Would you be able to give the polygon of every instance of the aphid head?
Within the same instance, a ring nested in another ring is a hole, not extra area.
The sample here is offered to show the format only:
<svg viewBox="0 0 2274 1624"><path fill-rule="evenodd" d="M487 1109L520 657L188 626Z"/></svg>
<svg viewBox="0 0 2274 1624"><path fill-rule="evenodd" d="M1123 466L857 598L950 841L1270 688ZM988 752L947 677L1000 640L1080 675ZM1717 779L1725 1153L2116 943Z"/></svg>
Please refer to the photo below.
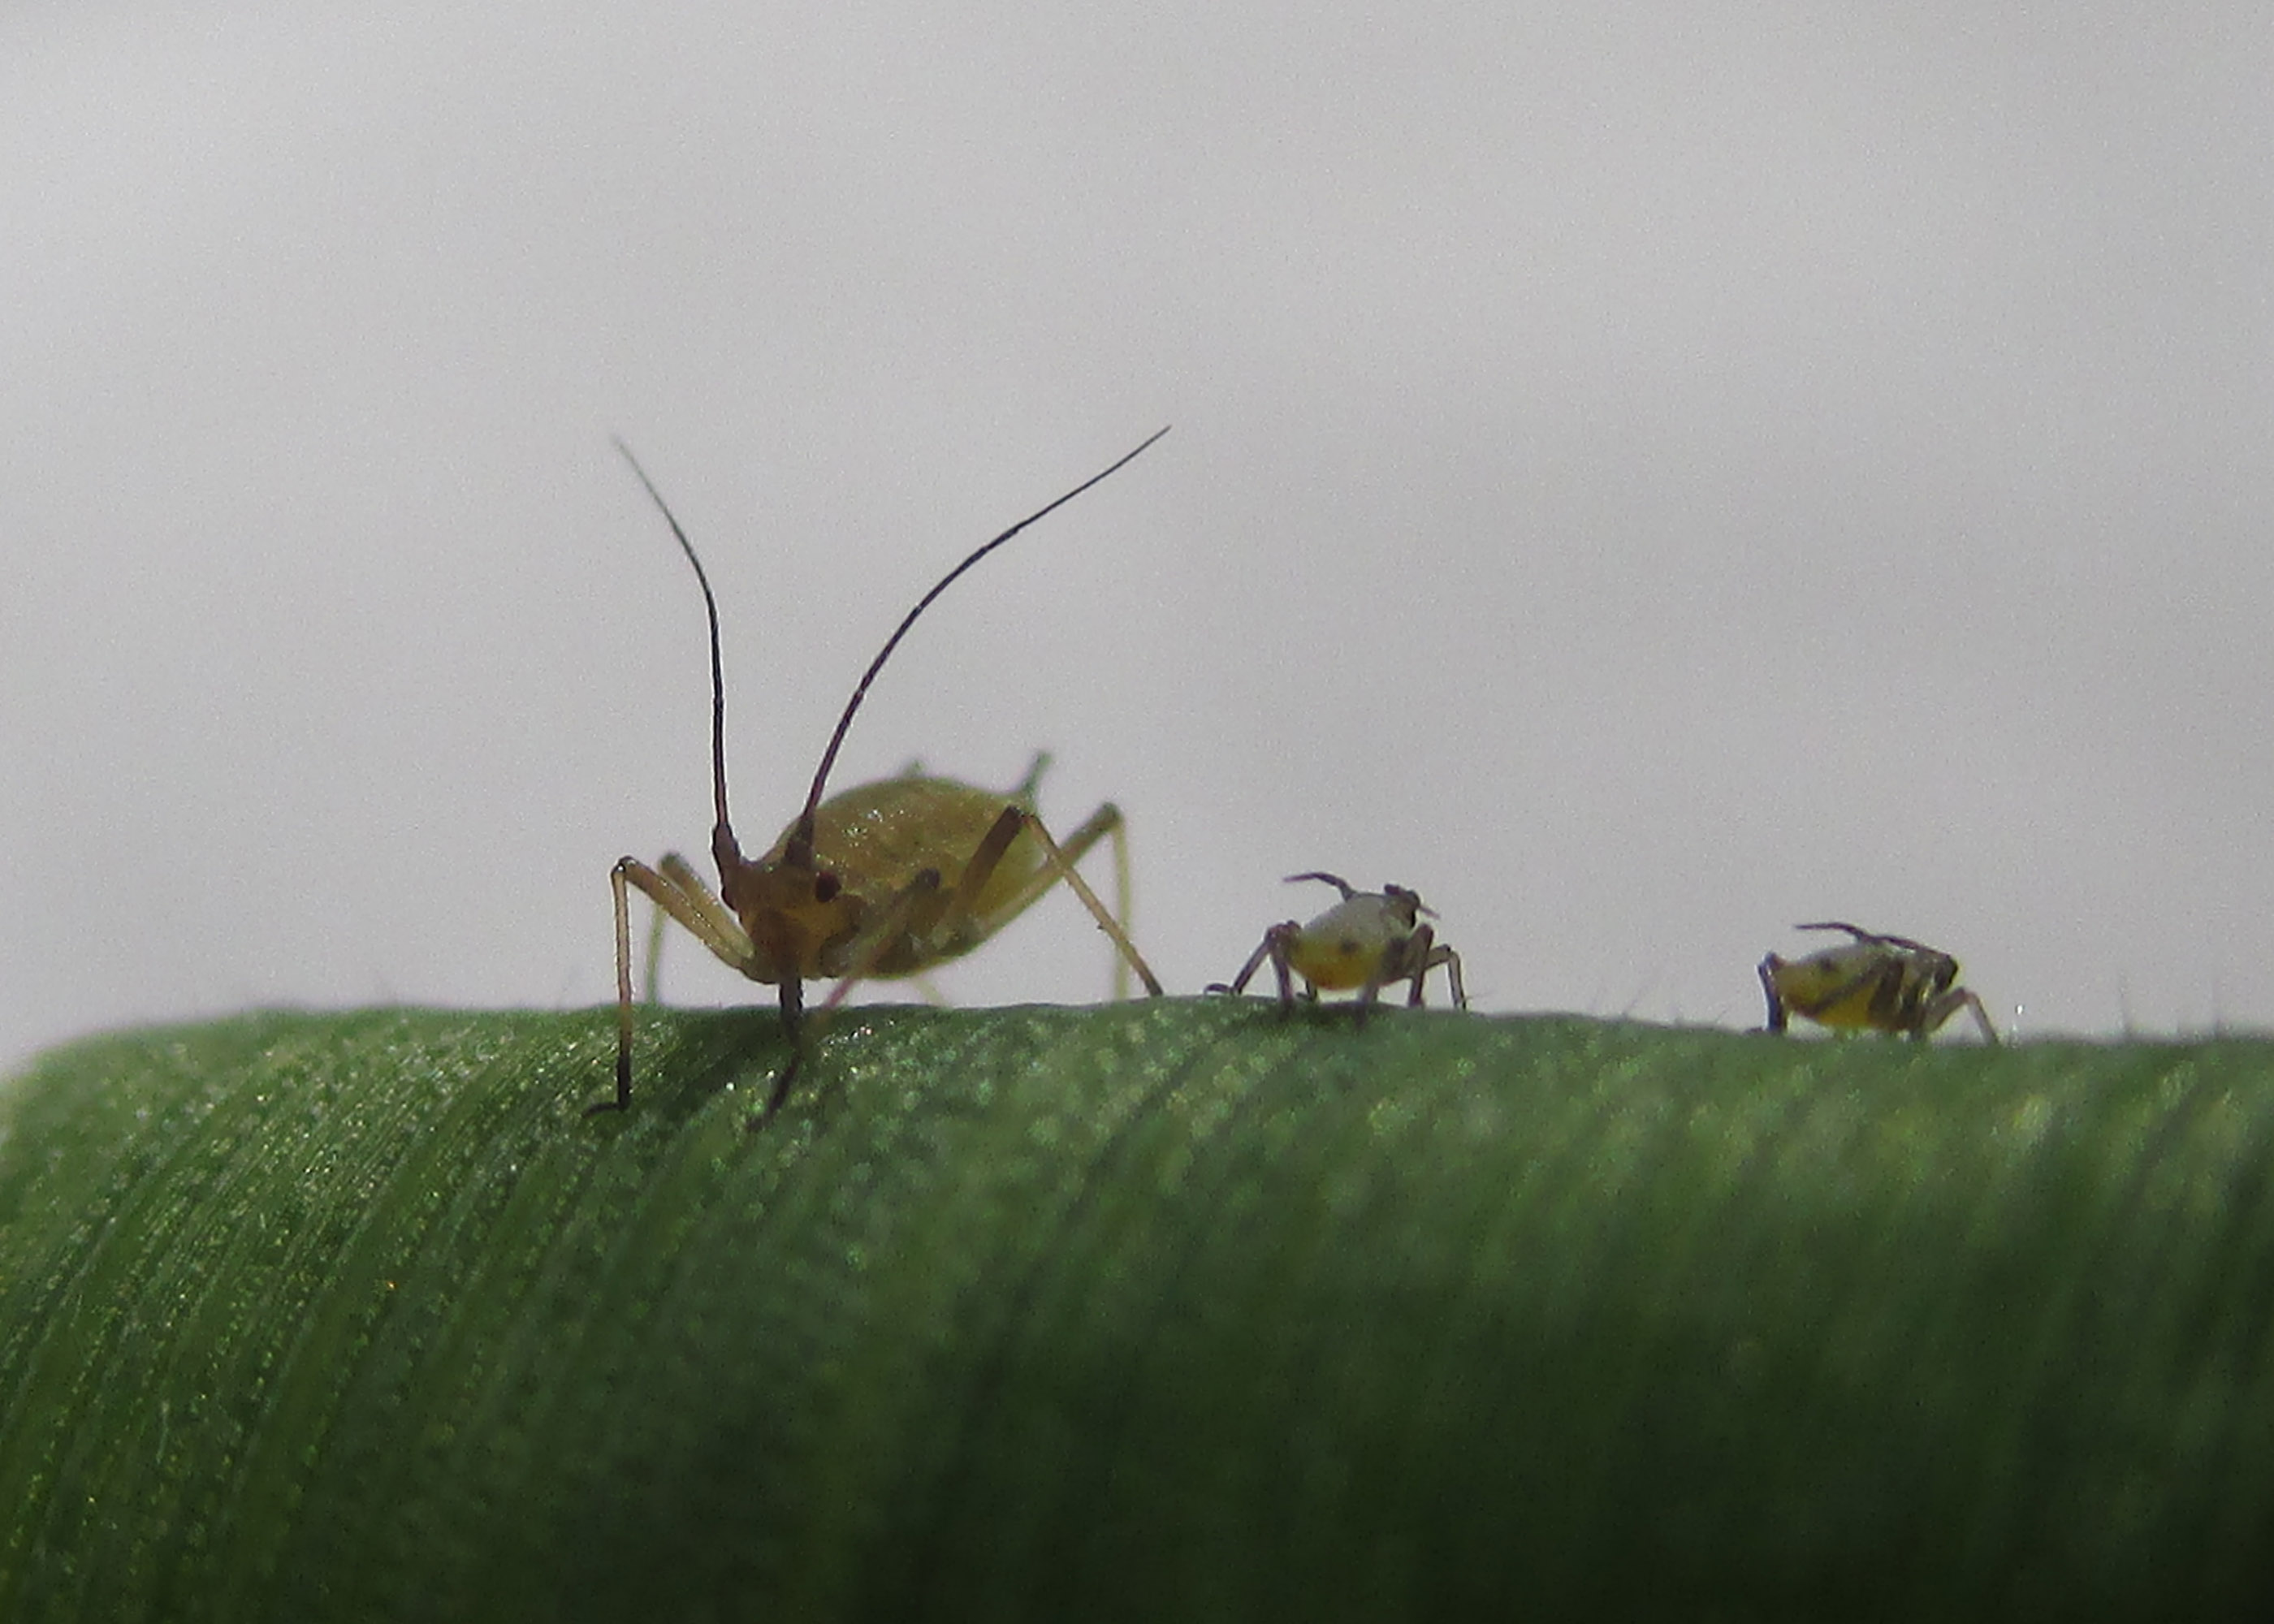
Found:
<svg viewBox="0 0 2274 1624"><path fill-rule="evenodd" d="M1385 883L1382 893L1389 906L1399 914L1409 928L1416 926L1420 916L1437 917L1435 911L1424 905L1416 891L1391 883Z"/></svg>
<svg viewBox="0 0 2274 1624"><path fill-rule="evenodd" d="M734 912L757 951L757 961L779 972L774 981L807 974L825 961L831 946L857 933L866 910L862 898L843 887L835 873L813 868L809 849L802 866L791 864L780 853L742 862L731 872L731 884L722 887L722 900Z"/></svg>
<svg viewBox="0 0 2274 1624"><path fill-rule="evenodd" d="M1938 996L1954 986L1959 978L1960 967L1958 961L1950 955L1929 950L1926 959L1920 964L1931 994Z"/></svg>

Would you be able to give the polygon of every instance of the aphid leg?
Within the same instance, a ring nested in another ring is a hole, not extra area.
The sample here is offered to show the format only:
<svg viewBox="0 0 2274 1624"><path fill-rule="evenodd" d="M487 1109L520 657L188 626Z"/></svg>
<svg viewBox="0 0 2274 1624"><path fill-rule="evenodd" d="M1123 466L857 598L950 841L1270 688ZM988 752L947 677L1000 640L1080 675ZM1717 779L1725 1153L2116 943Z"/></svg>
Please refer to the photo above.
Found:
<svg viewBox="0 0 2274 1624"><path fill-rule="evenodd" d="M1465 1011L1469 1006L1465 993L1461 959L1457 951L1448 946L1442 946L1435 951L1442 956L1446 966L1456 1008Z"/></svg>
<svg viewBox="0 0 2274 1624"><path fill-rule="evenodd" d="M928 936L945 912L952 893L945 889L937 869L926 868L869 918L844 951L845 970L814 1012L820 1017L836 1010L856 986L870 977L886 955L907 938Z"/></svg>
<svg viewBox="0 0 2274 1624"><path fill-rule="evenodd" d="M1416 966L1412 978L1408 1007L1419 1007L1423 1003L1424 981L1428 970L1442 966L1446 970L1454 1004L1458 1009L1466 1010L1467 1004L1459 956L1449 945L1435 944L1432 928L1423 925L1414 936Z"/></svg>
<svg viewBox="0 0 2274 1624"><path fill-rule="evenodd" d="M1111 800L1081 821L1057 846L1069 873L1102 838L1111 842L1114 864L1114 1004L1130 997L1130 956L1120 945L1130 941L1130 921L1137 889L1130 877L1130 826ZM1058 882L1048 868L1002 909L1013 915ZM1023 789L1028 789L1028 798L1011 796L1024 807L1033 829L1040 826L1033 821L1033 783L1050 757L1038 755ZM1160 996L1160 982L1148 981L1145 992L1154 998ZM1081 881L1075 875L1075 891L1081 891ZM1138 957L1133 965L1145 965Z"/></svg>
<svg viewBox="0 0 2274 1624"><path fill-rule="evenodd" d="M1275 956L1275 947L1280 941L1282 932L1294 929L1294 921L1289 921L1284 925L1270 928L1231 983L1210 983L1204 990L1237 996L1242 993L1255 973L1268 959L1276 959L1276 966L1280 978L1283 1004L1291 1003L1291 994L1288 988L1284 950Z"/></svg>
<svg viewBox="0 0 2274 1624"><path fill-rule="evenodd" d="M671 914L659 903L652 906L640 1002L651 1005L659 1002L660 962L666 934L664 928ZM708 884L684 858L674 852L662 857L658 868L698 905L712 896ZM722 907L716 916L728 930L739 929L739 923Z"/></svg>
<svg viewBox="0 0 2274 1624"><path fill-rule="evenodd" d="M1102 838L1111 837L1115 895L1112 915L1119 928L1111 987L1111 999L1123 1002L1130 996L1132 959L1118 949L1120 940L1131 938L1133 891L1126 824L1118 808L1110 802L1100 806L1058 845L1069 870ZM1042 776L1053 761L1049 752L1038 750L1021 781L1009 793L1008 800L1031 816L1036 814L1035 801ZM1058 882L1059 876L1046 867L997 910L1003 918L1014 917ZM1148 986L1149 996L1161 996L1156 984Z"/></svg>
<svg viewBox="0 0 2274 1624"><path fill-rule="evenodd" d="M633 1033L629 898L625 877L626 865L635 861L626 856L611 871L614 913L618 1009L618 1052L615 1071L615 1093L613 1101L600 1101L588 1106L583 1115L588 1117L604 1109L629 1110Z"/></svg>
<svg viewBox="0 0 2274 1624"><path fill-rule="evenodd" d="M664 876L679 887L682 893L699 906L704 907L718 924L733 930L740 931L740 922L689 861L677 853L669 853L662 858L658 866Z"/></svg>
<svg viewBox="0 0 2274 1624"><path fill-rule="evenodd" d="M1114 813L1110 832L1115 889L1114 914L1125 936L1132 934L1133 915L1133 876L1126 822L1121 818L1117 808L1103 808ZM1131 978L1126 961L1118 951L1114 958L1111 993L1114 1002L1126 1001L1131 996ZM1079 853L1069 853L1069 863L1079 861Z"/></svg>
<svg viewBox="0 0 2274 1624"><path fill-rule="evenodd" d="M1122 937L1133 939L1133 884L1126 823L1117 806L1110 802L1099 807L1058 845L1070 872L1101 838L1110 841L1115 894L1112 913ZM1132 962L1116 945L1111 993L1113 1002L1126 1001L1131 995ZM1039 876L1033 890L1036 897L1057 879L1054 875ZM1005 911L1014 914L1026 906L1027 898L1014 900ZM1029 778L1030 782L1050 758L1041 754ZM1156 984L1148 989L1149 996L1160 996ZM1034 809L1030 803L1024 803L1030 815Z"/></svg>
<svg viewBox="0 0 2274 1624"><path fill-rule="evenodd" d="M618 1048L615 1097L588 1106L585 1115L629 1109L632 1065L633 1016L629 887L635 885L723 962L745 974L756 951L745 931L682 860L666 856L660 871L627 855L610 870L614 914L618 1004Z"/></svg>
<svg viewBox="0 0 2274 1624"><path fill-rule="evenodd" d="M1303 926L1296 921L1287 921L1271 930L1271 960L1276 973L1280 1011L1284 1019L1292 1013L1296 997L1293 989L1292 956L1301 936ZM1303 1001L1311 1005L1319 1003L1319 988L1306 975L1304 979Z"/></svg>
<svg viewBox="0 0 2274 1624"><path fill-rule="evenodd" d="M945 918L951 932L975 917L975 902L1016 837L1022 831L1032 835L1042 853L1043 867L993 911L1005 920L1020 912L1056 883L1063 883L1080 900L1150 996L1163 996L1163 988L1118 918L1108 909L1074 865L1098 839L1110 833L1119 835L1123 820L1118 809L1109 802L1096 810L1062 846L1031 808L1014 803L1005 808L964 870Z"/></svg>
<svg viewBox="0 0 2274 1624"><path fill-rule="evenodd" d="M1040 780L1053 761L1048 750L1037 750L1021 780L1011 792L1007 799L1032 811L1036 810Z"/></svg>
<svg viewBox="0 0 2274 1624"><path fill-rule="evenodd" d="M1912 967L1902 960L1892 959L1876 964L1866 975L1856 978L1849 986L1871 985L1866 1006L1877 1019L1879 1030L1901 1030L1908 1026L1921 1039L1927 1034L1918 1018L1924 1012L1919 1006ZM1913 1006L1906 1019L1906 1001Z"/></svg>
<svg viewBox="0 0 2274 1624"><path fill-rule="evenodd" d="M1411 966L1411 974L1404 978L1409 981L1408 1008L1421 1007L1424 1003L1424 988L1427 973L1434 965L1442 961L1434 953L1434 941L1433 928L1425 923L1418 925L1406 944L1404 961Z"/></svg>
<svg viewBox="0 0 2274 1624"><path fill-rule="evenodd" d="M666 937L665 927L670 916L659 905L651 905L650 929L648 935L639 1002L652 1006L659 1002L660 962Z"/></svg>
<svg viewBox="0 0 2274 1624"><path fill-rule="evenodd" d="M849 967L815 1011L813 1026L818 1026L909 930L912 920L937 918L937 899L942 895L937 870L926 868L863 925L847 948ZM802 1068L809 1028L803 1017L802 981L794 976L780 983L781 1013L791 1046L789 1057L775 1081L764 1107L749 1125L753 1129L763 1127L779 1111Z"/></svg>
<svg viewBox="0 0 2274 1624"><path fill-rule="evenodd" d="M1773 973L1786 963L1778 954L1769 953L1758 966L1757 970L1766 1000L1766 1019L1765 1032L1773 1034L1782 1034L1788 1031L1788 1022L1785 1003L1775 983Z"/></svg>
<svg viewBox="0 0 2274 1624"><path fill-rule="evenodd" d="M1385 954L1383 962L1378 962L1362 984L1354 1002L1355 1011L1353 1024L1355 1030L1363 1031L1381 989L1391 977L1384 974L1390 967ZM1315 997L1315 984L1313 989Z"/></svg>
<svg viewBox="0 0 2274 1624"><path fill-rule="evenodd" d="M1929 1006L1922 1029L1922 1036L1939 1027L1962 1007L1970 1011L1986 1043L1992 1046L2001 1046L2001 1041L1979 996L1969 989L1960 989L1944 994Z"/></svg>
<svg viewBox="0 0 2274 1624"><path fill-rule="evenodd" d="M785 1034L789 1042L789 1055L772 1089L765 1107L750 1125L761 1126L779 1110L802 1069L806 1043L802 1018L802 981L793 974L779 984L779 1008Z"/></svg>
<svg viewBox="0 0 2274 1624"><path fill-rule="evenodd" d="M1051 835L1037 816L1021 808L1022 825L1041 845L1046 864L1077 896L1150 996L1163 996L1164 988L1141 955L1121 920L1107 908L1074 866L1075 858L1098 838L1099 830L1117 835L1118 866L1123 910L1126 910L1126 841L1119 839L1123 825L1120 812L1110 803L1098 808L1077 832L1086 837L1070 855Z"/></svg>

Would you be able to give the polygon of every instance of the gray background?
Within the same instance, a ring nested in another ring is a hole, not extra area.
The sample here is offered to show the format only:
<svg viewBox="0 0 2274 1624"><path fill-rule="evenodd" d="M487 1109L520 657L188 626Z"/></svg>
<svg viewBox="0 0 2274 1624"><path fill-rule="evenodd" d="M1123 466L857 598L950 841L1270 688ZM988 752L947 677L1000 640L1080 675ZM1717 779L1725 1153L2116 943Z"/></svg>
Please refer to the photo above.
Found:
<svg viewBox="0 0 2274 1624"><path fill-rule="evenodd" d="M1038 745L1058 752L1043 808L1062 826L1112 796L1134 825L1141 940L1178 991L1231 972L1269 922L1329 899L1278 876L1313 867L1414 885L1440 909L1480 1007L1755 1024L1754 961L1798 920L1839 915L1950 947L1999 1019L2029 1033L2191 1032L2274 1019L2274 870L2268 861L2274 491L2274 23L2262 5L1931 4L668 6L614 8L14 5L0 15L0 1065L87 1028L275 1004L583 1004L609 996L608 863L705 841L706 672L694 586L606 436L629 438L706 551L728 627L730 769L749 845L790 816L850 681L899 613L948 561L1168 421L1174 434L956 589L879 685L843 759L842 786L907 760L1006 786ZM1105 987L1103 944L1058 897L944 982L958 1002L1089 1001ZM689 1004L756 994L679 941L666 989Z"/></svg>

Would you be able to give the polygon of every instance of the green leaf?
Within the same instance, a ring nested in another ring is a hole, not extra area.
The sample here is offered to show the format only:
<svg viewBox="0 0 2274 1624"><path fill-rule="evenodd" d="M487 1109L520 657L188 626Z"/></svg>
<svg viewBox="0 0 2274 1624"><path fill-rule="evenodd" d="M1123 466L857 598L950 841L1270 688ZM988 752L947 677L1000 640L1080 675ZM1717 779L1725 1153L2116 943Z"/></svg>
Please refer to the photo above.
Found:
<svg viewBox="0 0 2274 1624"><path fill-rule="evenodd" d="M1219 998L1072 1011L851 1010L829 1028L780 1118L750 1126L783 1053L771 1011L644 1015L635 1109L624 1118L580 1116L609 1087L613 1015L277 1014L92 1041L53 1054L0 1097L0 1619L1673 1617L2208 1616L2274 1593L2274 1045L1974 1047L1800 1041L1592 1021L1382 1011L1370 1026Z"/></svg>

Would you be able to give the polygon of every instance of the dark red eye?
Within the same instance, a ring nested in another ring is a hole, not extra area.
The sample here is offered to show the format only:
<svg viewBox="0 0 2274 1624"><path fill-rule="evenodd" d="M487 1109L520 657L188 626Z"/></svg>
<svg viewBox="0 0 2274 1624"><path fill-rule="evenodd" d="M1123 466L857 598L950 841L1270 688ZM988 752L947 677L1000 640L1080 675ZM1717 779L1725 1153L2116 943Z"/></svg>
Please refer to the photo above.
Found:
<svg viewBox="0 0 2274 1624"><path fill-rule="evenodd" d="M813 889L814 898L818 904L831 902L841 891L841 883L833 872L825 871L816 876Z"/></svg>

